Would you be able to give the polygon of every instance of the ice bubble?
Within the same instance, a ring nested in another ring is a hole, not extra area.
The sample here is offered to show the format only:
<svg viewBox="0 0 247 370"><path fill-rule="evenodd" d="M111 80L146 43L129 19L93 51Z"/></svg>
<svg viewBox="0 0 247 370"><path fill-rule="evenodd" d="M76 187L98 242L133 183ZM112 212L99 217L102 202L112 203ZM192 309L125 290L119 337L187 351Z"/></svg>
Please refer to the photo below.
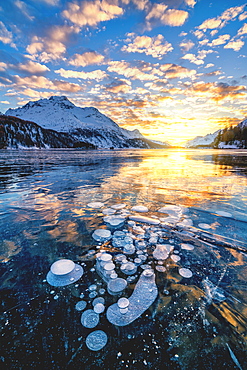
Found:
<svg viewBox="0 0 247 370"><path fill-rule="evenodd" d="M130 220L129 222L128 220L128 225L131 227L135 226L137 224L135 222Z"/></svg>
<svg viewBox="0 0 247 370"><path fill-rule="evenodd" d="M135 264L140 265L142 263L142 259L140 258L135 258L134 261Z"/></svg>
<svg viewBox="0 0 247 370"><path fill-rule="evenodd" d="M92 303L93 307L94 306L98 303L100 303L104 304L105 303L105 299L102 297L98 297L94 299Z"/></svg>
<svg viewBox="0 0 247 370"><path fill-rule="evenodd" d="M182 243L181 245L181 249L188 250L193 250L194 248L195 247L191 244L187 243Z"/></svg>
<svg viewBox="0 0 247 370"><path fill-rule="evenodd" d="M62 259L53 263L46 277L47 282L51 285L59 287L60 286L65 286L75 282L80 279L83 274L83 268L79 265L75 264L73 261L66 259Z"/></svg>
<svg viewBox="0 0 247 370"><path fill-rule="evenodd" d="M212 226L206 223L199 223L198 226L199 228L206 229L210 229L211 227Z"/></svg>
<svg viewBox="0 0 247 370"><path fill-rule="evenodd" d="M126 207L126 204L115 204L117 205L113 205L110 207L116 210L120 210Z"/></svg>
<svg viewBox="0 0 247 370"><path fill-rule="evenodd" d="M188 278L192 277L193 274L191 270L186 268L179 268L179 274L183 277Z"/></svg>
<svg viewBox="0 0 247 370"><path fill-rule="evenodd" d="M96 312L98 314L103 313L105 309L105 307L103 303L96 303L94 307L94 312Z"/></svg>
<svg viewBox="0 0 247 370"><path fill-rule="evenodd" d="M75 306L76 310L81 311L85 309L87 305L87 302L83 300L82 300L78 302L77 303Z"/></svg>
<svg viewBox="0 0 247 370"><path fill-rule="evenodd" d="M216 211L215 213L220 216L227 217L232 217L232 214L228 212L222 211Z"/></svg>
<svg viewBox="0 0 247 370"><path fill-rule="evenodd" d="M122 231L118 230L113 233L114 238L125 238L126 235L127 234Z"/></svg>
<svg viewBox="0 0 247 370"><path fill-rule="evenodd" d="M103 262L110 262L112 259L112 255L108 253L102 253L100 257L100 260Z"/></svg>
<svg viewBox="0 0 247 370"><path fill-rule="evenodd" d="M91 208L97 209L103 207L104 205L104 203L100 202L90 202L92 203L88 203L87 206Z"/></svg>
<svg viewBox="0 0 247 370"><path fill-rule="evenodd" d="M102 219L107 223L108 223L112 226L117 226L123 223L124 222L126 218L122 215L113 215L111 216L106 216Z"/></svg>
<svg viewBox="0 0 247 370"><path fill-rule="evenodd" d="M124 308L120 308L119 310L121 314L126 314L128 311L128 307Z"/></svg>
<svg viewBox="0 0 247 370"><path fill-rule="evenodd" d="M129 219L136 222L141 222L146 223L152 225L156 225L160 224L160 220L155 218L148 217L139 215L135 216L136 215L132 215L128 217L130 218Z"/></svg>
<svg viewBox="0 0 247 370"><path fill-rule="evenodd" d="M62 259L53 263L50 269L53 274L58 275L64 275L69 273L75 268L75 264L73 261L66 259Z"/></svg>
<svg viewBox="0 0 247 370"><path fill-rule="evenodd" d="M147 207L142 205L138 205L131 208L131 210L135 212L147 212L149 211Z"/></svg>
<svg viewBox="0 0 247 370"><path fill-rule="evenodd" d="M165 272L166 270L166 268L164 266L158 265L154 268L159 272Z"/></svg>
<svg viewBox="0 0 247 370"><path fill-rule="evenodd" d="M183 220L176 225L183 227L193 226L193 221L190 219L185 219Z"/></svg>
<svg viewBox="0 0 247 370"><path fill-rule="evenodd" d="M103 295L104 293L105 295L105 289L104 288L100 288L99 290L99 294Z"/></svg>
<svg viewBox="0 0 247 370"><path fill-rule="evenodd" d="M119 275L115 272L112 272L110 275L111 280L112 279L116 279L118 276Z"/></svg>
<svg viewBox="0 0 247 370"><path fill-rule="evenodd" d="M99 322L99 314L98 314L91 309L87 309L89 310L84 311L81 316L81 324L85 327L89 328L93 328L97 326Z"/></svg>
<svg viewBox="0 0 247 370"><path fill-rule="evenodd" d="M97 351L102 349L107 343L108 339L107 335L104 331L100 330L97 330L92 332L87 336L86 340L86 344L89 349L93 351Z"/></svg>
<svg viewBox="0 0 247 370"><path fill-rule="evenodd" d="M103 209L102 212L103 214L108 215L113 215L116 211L116 210L109 208L105 208L107 209Z"/></svg>
<svg viewBox="0 0 247 370"><path fill-rule="evenodd" d="M97 296L97 292L96 291L92 291L89 295L89 298L95 298Z"/></svg>
<svg viewBox="0 0 247 370"><path fill-rule="evenodd" d="M181 260L181 257L175 254L173 254L172 253L171 258L174 262L177 262Z"/></svg>
<svg viewBox="0 0 247 370"><path fill-rule="evenodd" d="M135 273L137 269L136 265L135 264L131 262L127 262L127 263L122 264L120 268L123 273L127 275L131 275L135 274Z"/></svg>
<svg viewBox="0 0 247 370"><path fill-rule="evenodd" d="M123 297L119 299L117 303L119 308L124 309L128 307L129 305L129 299L128 299L124 297Z"/></svg>
<svg viewBox="0 0 247 370"><path fill-rule="evenodd" d="M123 308L119 308L118 303L115 303L108 308L107 313L107 318L113 325L122 326L128 325L142 315L152 304L157 297L158 291L155 281L155 275L153 270L149 271L145 270L140 276L140 277L131 296L129 298L129 302L128 311L124 313L120 311L125 309Z"/></svg>
<svg viewBox="0 0 247 370"><path fill-rule="evenodd" d="M104 270L109 271L110 271L114 270L115 266L115 264L111 262L107 263L104 265Z"/></svg>
<svg viewBox="0 0 247 370"><path fill-rule="evenodd" d="M135 246L132 244L126 244L124 247L123 251L125 251L123 252L129 255L133 254L135 251Z"/></svg>
<svg viewBox="0 0 247 370"><path fill-rule="evenodd" d="M169 244L157 244L155 249L153 253L153 257L158 260L164 260L168 258L169 254L173 249L173 246Z"/></svg>
<svg viewBox="0 0 247 370"><path fill-rule="evenodd" d="M111 231L106 229L97 229L93 232L92 237L97 241L106 241L110 239L111 237Z"/></svg>
<svg viewBox="0 0 247 370"><path fill-rule="evenodd" d="M115 278L117 279L110 280L107 285L107 289L110 295L116 295L123 291L126 287L127 285L127 281L125 279L121 278Z"/></svg>
<svg viewBox="0 0 247 370"><path fill-rule="evenodd" d="M158 212L163 213L170 214L168 215L174 216L178 216L179 213L179 216L182 212L182 208L180 206L172 205L167 205L163 207L158 210Z"/></svg>
<svg viewBox="0 0 247 370"><path fill-rule="evenodd" d="M88 291L95 291L97 289L97 285L95 284L91 284L93 285L90 285L88 289L90 290Z"/></svg>

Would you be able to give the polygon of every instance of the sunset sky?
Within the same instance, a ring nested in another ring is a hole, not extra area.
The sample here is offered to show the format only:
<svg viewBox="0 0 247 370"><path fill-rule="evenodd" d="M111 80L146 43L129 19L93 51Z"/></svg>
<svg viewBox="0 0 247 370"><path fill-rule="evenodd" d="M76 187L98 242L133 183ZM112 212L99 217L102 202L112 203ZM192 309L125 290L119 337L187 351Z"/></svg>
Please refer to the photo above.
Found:
<svg viewBox="0 0 247 370"><path fill-rule="evenodd" d="M75 104L82 107L93 106L111 118L122 127L133 130L137 129L150 139L167 141L176 146L198 135L205 135L231 124L235 125L247 117L247 7L245 1L229 0L166 0L162 1L138 0L69 0L8 0L0 2L0 112L26 104L29 100L36 100L54 95L65 95Z"/></svg>

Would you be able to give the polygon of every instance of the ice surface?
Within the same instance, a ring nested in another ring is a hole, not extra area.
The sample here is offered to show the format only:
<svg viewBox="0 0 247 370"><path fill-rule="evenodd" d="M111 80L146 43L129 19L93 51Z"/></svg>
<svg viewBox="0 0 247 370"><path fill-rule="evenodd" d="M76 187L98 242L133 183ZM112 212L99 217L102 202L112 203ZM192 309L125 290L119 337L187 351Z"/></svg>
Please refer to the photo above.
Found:
<svg viewBox="0 0 247 370"><path fill-rule="evenodd" d="M92 332L87 336L86 340L86 344L89 349L93 351L97 351L102 349L107 343L108 339L107 335L104 331L100 330L97 330Z"/></svg>
<svg viewBox="0 0 247 370"><path fill-rule="evenodd" d="M135 216L136 215L131 215L130 214L129 219L136 222L141 222L146 223L152 225L156 225L160 224L160 220L155 218L147 217L139 215Z"/></svg>
<svg viewBox="0 0 247 370"><path fill-rule="evenodd" d="M91 309L87 309L89 310L84 311L81 316L81 323L84 327L89 328L93 328L97 326L99 322L99 314L95 312Z"/></svg>
<svg viewBox="0 0 247 370"><path fill-rule="evenodd" d="M129 298L129 302L128 311L123 314L120 309L117 303L115 303L108 308L107 313L107 319L113 324L119 326L124 326L128 325L139 317L152 305L158 294L158 290L155 281L155 275L152 269L148 270L144 270L140 276L138 281L132 294Z"/></svg>

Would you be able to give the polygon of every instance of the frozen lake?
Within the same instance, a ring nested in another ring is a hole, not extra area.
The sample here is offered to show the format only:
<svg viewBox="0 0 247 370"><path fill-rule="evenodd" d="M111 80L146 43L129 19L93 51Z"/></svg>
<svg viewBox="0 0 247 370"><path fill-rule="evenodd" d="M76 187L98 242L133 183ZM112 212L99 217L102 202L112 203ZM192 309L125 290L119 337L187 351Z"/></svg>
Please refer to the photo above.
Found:
<svg viewBox="0 0 247 370"><path fill-rule="evenodd" d="M247 150L179 150L157 150L84 151L76 150L26 150L20 151L0 150L0 270L1 302L1 348L0 359L1 369L116 369L189 370L194 369L247 369ZM60 259L72 260L62 267L51 264ZM74 266L78 267L77 276L68 279ZM115 280L124 285L117 291Z"/></svg>

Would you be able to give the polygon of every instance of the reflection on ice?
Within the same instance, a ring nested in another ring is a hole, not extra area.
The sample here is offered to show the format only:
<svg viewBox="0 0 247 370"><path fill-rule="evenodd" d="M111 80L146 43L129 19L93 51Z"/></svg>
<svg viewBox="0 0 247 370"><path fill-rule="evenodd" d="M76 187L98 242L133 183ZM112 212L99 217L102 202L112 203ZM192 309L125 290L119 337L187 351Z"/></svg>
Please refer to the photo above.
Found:
<svg viewBox="0 0 247 370"><path fill-rule="evenodd" d="M200 152L196 156L188 152L180 152L179 161L167 151L128 152L92 153L90 158L77 152L67 158L63 151L53 156L39 152L35 160L24 152L23 159L13 154L13 166L18 182L10 175L2 185L0 221L1 240L1 302L3 313L1 319L3 345L0 360L1 368L59 368L64 369L85 368L89 370L110 369L146 369L153 370L168 369L179 370L224 368L229 370L247 368L247 318L246 280L247 272L246 215L247 183L245 174L218 161L212 163L212 157ZM17 174L20 161L25 161L25 176ZM63 259L71 261L64 267L52 264ZM83 270L83 275L77 279L74 269ZM5 152L4 161L11 155Z"/></svg>

